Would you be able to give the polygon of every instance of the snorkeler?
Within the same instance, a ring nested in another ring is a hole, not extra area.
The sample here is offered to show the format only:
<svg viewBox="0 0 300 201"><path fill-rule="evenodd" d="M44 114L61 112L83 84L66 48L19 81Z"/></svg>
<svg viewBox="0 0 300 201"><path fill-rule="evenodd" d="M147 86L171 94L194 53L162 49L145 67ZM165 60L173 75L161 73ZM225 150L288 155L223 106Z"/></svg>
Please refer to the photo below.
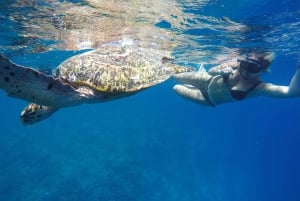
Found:
<svg viewBox="0 0 300 201"><path fill-rule="evenodd" d="M300 96L300 67L298 67L288 86L283 86L262 82L260 78L260 74L266 71L273 59L273 53L250 53L245 58L241 59L232 60L212 68L207 71L205 69L201 69L197 72L190 72L178 74L172 77L182 84L176 84L173 88L178 94L190 100L200 104L213 107L219 104L241 100L246 98L258 96L281 97L291 97Z"/></svg>

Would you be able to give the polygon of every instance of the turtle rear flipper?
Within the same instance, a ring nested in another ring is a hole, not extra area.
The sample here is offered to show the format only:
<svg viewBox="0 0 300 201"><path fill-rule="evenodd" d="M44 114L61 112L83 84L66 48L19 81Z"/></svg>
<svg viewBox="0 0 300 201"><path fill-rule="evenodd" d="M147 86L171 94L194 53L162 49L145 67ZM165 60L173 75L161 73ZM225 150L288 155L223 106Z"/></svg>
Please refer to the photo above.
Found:
<svg viewBox="0 0 300 201"><path fill-rule="evenodd" d="M30 103L29 105L25 107L21 113L20 119L21 117L21 122L25 125L33 124L38 122L42 120L47 118L53 114L58 110L58 108L47 106L39 105L34 103Z"/></svg>
<svg viewBox="0 0 300 201"><path fill-rule="evenodd" d="M40 72L31 68L24 67L19 65L15 64L11 61L2 55L0 55L0 88L6 91L8 96L14 97L36 103L42 105L52 106L57 107L62 107L74 105L81 103L83 98L89 98L79 93L73 86L66 82L60 79Z"/></svg>

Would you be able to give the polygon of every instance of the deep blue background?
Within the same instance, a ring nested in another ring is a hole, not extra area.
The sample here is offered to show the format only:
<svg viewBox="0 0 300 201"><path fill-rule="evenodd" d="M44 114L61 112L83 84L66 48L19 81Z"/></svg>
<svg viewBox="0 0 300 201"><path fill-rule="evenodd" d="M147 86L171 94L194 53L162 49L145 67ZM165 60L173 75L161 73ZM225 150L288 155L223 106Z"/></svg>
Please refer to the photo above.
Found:
<svg viewBox="0 0 300 201"><path fill-rule="evenodd" d="M299 98L287 99L274 99L263 97L218 106L214 109L201 106L185 100L171 90L176 81L171 80L130 97L102 104L86 105L63 109L47 120L31 126L22 126L19 120L19 112L28 104L24 101L8 98L2 90L0 94L0 200L7 201L57 200L108 201L249 201L300 201L300 164L299 160L300 150L300 130L299 121L300 117ZM294 56L278 54L271 68L271 72L263 76L263 80L287 85L296 67L297 60ZM70 54L60 52L57 60L53 61L52 54L59 54L55 51L37 60L35 54L14 59L22 64L35 62L40 66L54 66ZM266 7L260 12L270 12L279 8L274 4L275 8ZM243 20L241 13L227 13ZM218 6L203 11L207 12L218 11ZM293 1L288 2L286 9L293 9Z"/></svg>

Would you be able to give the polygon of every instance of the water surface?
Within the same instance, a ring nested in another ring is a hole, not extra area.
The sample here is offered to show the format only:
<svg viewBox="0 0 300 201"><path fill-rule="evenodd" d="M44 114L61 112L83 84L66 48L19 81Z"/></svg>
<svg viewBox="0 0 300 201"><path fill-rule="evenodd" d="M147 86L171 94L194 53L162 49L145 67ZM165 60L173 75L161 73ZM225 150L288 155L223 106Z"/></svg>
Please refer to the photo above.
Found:
<svg viewBox="0 0 300 201"><path fill-rule="evenodd" d="M299 200L300 196L299 174L300 132L298 121L300 117L299 98L289 99L273 99L261 97L231 104L221 105L213 109L204 107L187 101L176 95L172 90L175 80L168 81L130 97L102 104L86 105L63 109L49 119L32 126L22 126L19 120L20 111L27 105L25 101L9 98L1 90L0 139L0 200L7 201L57 200L140 201L266 201ZM0 7L0 52L18 63L49 72L66 58L79 52L128 39L134 40L135 44L148 48L154 48L172 53L177 63L197 67L202 63L209 67L225 59L234 57L242 52L263 49L276 52L276 57L271 67L271 71L263 76L264 80L280 84L288 84L295 70L299 56L300 6L296 0L286 0L278 2L268 1L229 0L223 1L104 1L88 0L84 1L32 0L2 0Z"/></svg>

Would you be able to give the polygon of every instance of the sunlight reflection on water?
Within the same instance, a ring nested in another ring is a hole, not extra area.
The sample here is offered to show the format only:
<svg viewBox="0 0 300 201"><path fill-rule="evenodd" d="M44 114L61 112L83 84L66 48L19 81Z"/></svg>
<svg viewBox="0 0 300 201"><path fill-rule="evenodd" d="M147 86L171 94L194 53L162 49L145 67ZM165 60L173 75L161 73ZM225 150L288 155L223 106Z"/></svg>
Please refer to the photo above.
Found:
<svg viewBox="0 0 300 201"><path fill-rule="evenodd" d="M40 1L28 0L24 1L19 0L15 2L9 1L3 6L4 14L0 18L3 27L1 35L7 39L0 51L18 54L42 52L56 49L67 50L80 50L101 47L101 44L128 38L135 40L140 46L172 51L178 63L197 65L201 63L217 63L227 57L234 57L242 52L241 49L251 49L256 48L272 50L281 54L296 54L299 48L298 36L300 31L299 15L300 11L296 9L286 12L283 8L274 15L263 9L271 2L250 1L240 1L236 3L230 0L223 2L217 2L205 0L199 1L175 1L171 0L163 1L101 1L97 0L75 1L62 1L54 0ZM8 33L17 31L17 35L14 36ZM9 26L4 25L7 21L11 22ZM255 13L248 11L256 9Z"/></svg>

